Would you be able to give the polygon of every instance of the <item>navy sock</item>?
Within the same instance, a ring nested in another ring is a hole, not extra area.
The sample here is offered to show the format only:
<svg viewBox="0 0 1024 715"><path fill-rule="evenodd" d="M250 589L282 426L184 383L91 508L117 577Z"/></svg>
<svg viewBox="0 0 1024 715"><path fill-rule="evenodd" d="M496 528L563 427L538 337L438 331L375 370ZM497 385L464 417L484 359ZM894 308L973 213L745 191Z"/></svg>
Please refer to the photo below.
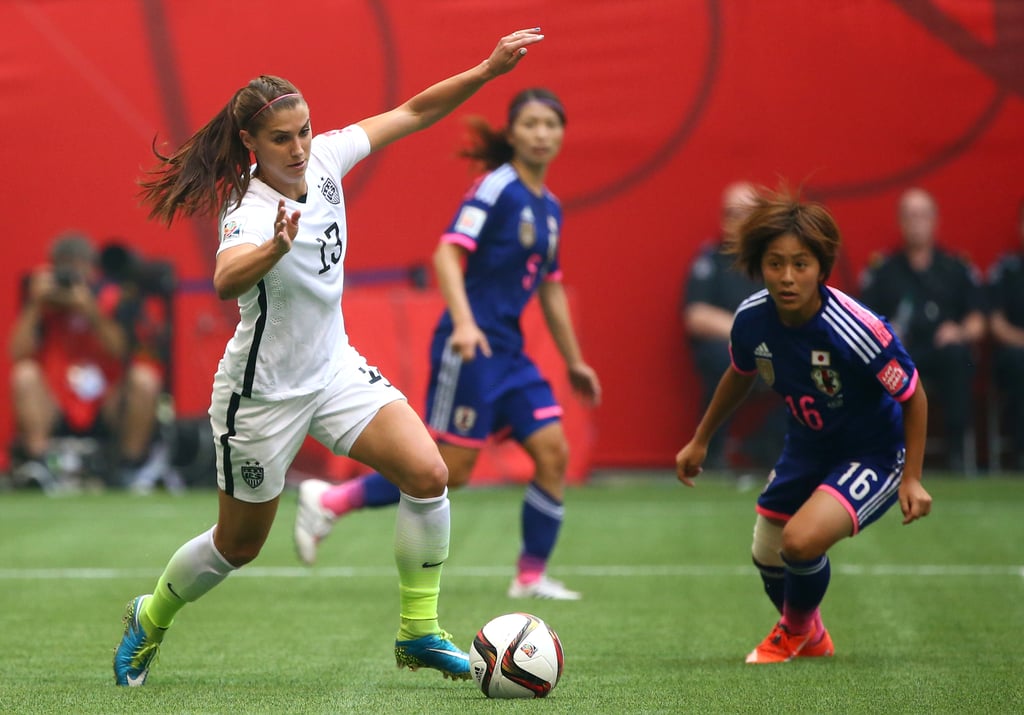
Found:
<svg viewBox="0 0 1024 715"><path fill-rule="evenodd" d="M753 558L753 562L759 571L763 584L765 593L769 598L780 614L782 614L785 594L785 568L765 565Z"/></svg>
<svg viewBox="0 0 1024 715"><path fill-rule="evenodd" d="M827 554L812 560L802 561L788 559L782 554L783 561L786 563L785 580L785 598L782 621L795 633L804 633L814 629L814 618L827 590L830 579L830 564Z"/></svg>
<svg viewBox="0 0 1024 715"><path fill-rule="evenodd" d="M564 514L564 505L548 494L535 483L531 482L525 492L521 515L522 543L523 541L522 556L536 563L541 562L546 563L552 552L558 537Z"/></svg>
<svg viewBox="0 0 1024 715"><path fill-rule="evenodd" d="M362 485L364 492L364 507L379 507L397 504L400 500L401 493L399 488L378 473L368 474L363 480Z"/></svg>

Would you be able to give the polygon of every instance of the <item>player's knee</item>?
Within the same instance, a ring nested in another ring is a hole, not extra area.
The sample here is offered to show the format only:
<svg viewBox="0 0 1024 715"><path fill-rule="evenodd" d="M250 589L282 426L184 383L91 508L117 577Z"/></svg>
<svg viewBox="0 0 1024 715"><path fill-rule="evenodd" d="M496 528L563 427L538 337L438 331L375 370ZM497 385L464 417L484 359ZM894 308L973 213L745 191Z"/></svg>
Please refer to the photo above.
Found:
<svg viewBox="0 0 1024 715"><path fill-rule="evenodd" d="M449 471L444 461L439 456L418 464L406 480L402 490L412 496L419 498L428 498L442 495L448 483Z"/></svg>
<svg viewBox="0 0 1024 715"><path fill-rule="evenodd" d="M570 453L567 440L563 438L546 440L536 452L535 456L539 473L553 476L562 479L567 471Z"/></svg>
<svg viewBox="0 0 1024 715"><path fill-rule="evenodd" d="M820 557L827 550L822 541L814 532L806 529L790 528L788 524L782 531L782 539L781 552L785 554L785 558L791 561L803 561L810 560Z"/></svg>
<svg viewBox="0 0 1024 715"><path fill-rule="evenodd" d="M784 563L781 556L783 545L783 524L758 515L755 521L752 546L752 556L756 564L767 567L783 567Z"/></svg>

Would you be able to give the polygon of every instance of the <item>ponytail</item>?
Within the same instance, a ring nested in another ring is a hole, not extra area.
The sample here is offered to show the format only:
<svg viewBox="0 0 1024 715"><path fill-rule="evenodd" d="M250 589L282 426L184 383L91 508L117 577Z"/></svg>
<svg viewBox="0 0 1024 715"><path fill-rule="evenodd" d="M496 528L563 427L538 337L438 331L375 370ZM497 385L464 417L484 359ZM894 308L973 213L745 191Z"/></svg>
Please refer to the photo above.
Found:
<svg viewBox="0 0 1024 715"><path fill-rule="evenodd" d="M178 214L186 216L201 215L214 216L232 201L239 205L251 182L251 153L241 140L240 130L256 133L276 108L292 108L304 100L293 84L281 78L265 75L250 81L247 86L237 91L227 105L169 156L163 155L157 148L154 140L153 151L160 163L139 181L141 202L150 206L149 217L170 225Z"/></svg>

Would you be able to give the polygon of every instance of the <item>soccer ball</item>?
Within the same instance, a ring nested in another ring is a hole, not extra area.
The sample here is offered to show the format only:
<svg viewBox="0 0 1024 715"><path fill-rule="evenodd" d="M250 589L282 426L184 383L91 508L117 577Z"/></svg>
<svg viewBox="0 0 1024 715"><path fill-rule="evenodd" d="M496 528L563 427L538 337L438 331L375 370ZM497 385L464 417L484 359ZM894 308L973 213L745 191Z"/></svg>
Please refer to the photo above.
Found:
<svg viewBox="0 0 1024 715"><path fill-rule="evenodd" d="M558 682L563 670L564 660L562 647L556 632L538 617L524 613L513 613L495 617L478 631L470 649L470 666L474 679L483 693L489 698L535 698L546 697Z"/></svg>

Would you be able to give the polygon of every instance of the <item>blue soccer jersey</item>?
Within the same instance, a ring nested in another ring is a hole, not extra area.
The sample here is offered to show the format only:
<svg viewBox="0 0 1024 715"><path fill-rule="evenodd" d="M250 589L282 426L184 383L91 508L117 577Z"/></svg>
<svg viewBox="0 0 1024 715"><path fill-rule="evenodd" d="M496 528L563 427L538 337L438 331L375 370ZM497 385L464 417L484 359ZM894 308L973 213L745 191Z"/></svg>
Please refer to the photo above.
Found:
<svg viewBox="0 0 1024 715"><path fill-rule="evenodd" d="M909 398L917 387L917 369L887 321L836 288L820 287L822 307L806 324L793 328L781 324L775 304L766 289L755 293L742 303L735 314L730 346L734 368L745 374L756 373L783 397L788 409L787 451L828 456L836 461L900 448L904 441L902 411L898 403Z"/></svg>
<svg viewBox="0 0 1024 715"><path fill-rule="evenodd" d="M524 185L511 165L505 164L480 178L471 188L441 240L462 246L469 251L465 272L465 289L476 322L494 349L515 352L523 349L520 316L542 280L561 280L558 256L562 214L558 200L545 189L539 196ZM437 328L439 335L452 332L451 318L446 310Z"/></svg>

